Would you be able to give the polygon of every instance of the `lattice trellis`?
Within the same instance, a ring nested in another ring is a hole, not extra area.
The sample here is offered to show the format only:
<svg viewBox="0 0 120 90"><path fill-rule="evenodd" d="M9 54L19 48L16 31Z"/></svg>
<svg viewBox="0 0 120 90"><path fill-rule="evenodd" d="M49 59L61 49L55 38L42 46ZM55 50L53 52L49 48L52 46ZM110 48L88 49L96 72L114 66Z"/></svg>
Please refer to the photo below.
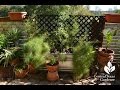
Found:
<svg viewBox="0 0 120 90"><path fill-rule="evenodd" d="M77 21L79 25L79 29L77 33L76 33L74 37L75 39L73 43L76 44L79 38L87 31L88 33L87 32L88 38L88 40L95 41L93 40L97 40L100 42L95 45L100 46L102 46L103 36L102 30L104 29L105 21L105 17L103 16L93 16L77 15L69 15L70 18L68 19L64 22L63 22L65 26L68 25L69 25L69 27L71 30L74 22L72 21L75 20ZM39 31L45 30L49 32L54 31L52 30L57 30L59 26L59 24L57 23L61 22L58 15L39 15L35 17L37 19L37 23L36 23L38 27L37 30L41 30Z"/></svg>

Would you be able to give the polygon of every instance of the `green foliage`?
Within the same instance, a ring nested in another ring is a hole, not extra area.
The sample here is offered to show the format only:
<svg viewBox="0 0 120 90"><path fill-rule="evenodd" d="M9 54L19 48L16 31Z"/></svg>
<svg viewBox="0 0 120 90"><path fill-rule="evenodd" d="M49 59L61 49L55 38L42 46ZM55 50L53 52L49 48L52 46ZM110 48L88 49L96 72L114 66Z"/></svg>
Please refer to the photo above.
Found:
<svg viewBox="0 0 120 90"><path fill-rule="evenodd" d="M87 7L88 6L80 5L25 5L24 8L26 12L29 12L27 13L31 16L34 16L39 14L40 15L61 15L65 14L72 15L91 15L91 13Z"/></svg>
<svg viewBox="0 0 120 90"><path fill-rule="evenodd" d="M7 31L6 34L6 35L8 42L12 42L17 45L18 43L19 38L20 39L21 34L21 30L20 30L17 28L12 28L12 29Z"/></svg>
<svg viewBox="0 0 120 90"><path fill-rule="evenodd" d="M5 35L1 33L0 34L0 49L5 47L7 42L6 41L7 39Z"/></svg>
<svg viewBox="0 0 120 90"><path fill-rule="evenodd" d="M56 64L57 60L57 59L53 54L49 54L46 58L47 61L48 59L48 63L51 65L52 65Z"/></svg>
<svg viewBox="0 0 120 90"><path fill-rule="evenodd" d="M15 49L14 48L10 48L8 49L1 49L0 54L0 65L4 65L2 66L7 67L9 65L10 59L11 61L14 55Z"/></svg>
<svg viewBox="0 0 120 90"><path fill-rule="evenodd" d="M0 6L0 17L4 17L8 16L8 12L10 11L19 12L23 12L24 10L22 5L13 5L15 6L7 5L2 5L4 6Z"/></svg>
<svg viewBox="0 0 120 90"><path fill-rule="evenodd" d="M110 29L106 29L106 31L105 29L103 33L106 39L106 49L109 47L112 41L114 34L115 36L116 31L111 31Z"/></svg>
<svg viewBox="0 0 120 90"><path fill-rule="evenodd" d="M91 46L91 42L87 41L85 41L85 38L81 38L77 46L75 48L74 46L73 53L73 68L74 76L74 80L79 80L85 76L87 73L88 75L92 64L94 60L95 51L92 45Z"/></svg>
<svg viewBox="0 0 120 90"><path fill-rule="evenodd" d="M36 36L37 32L35 24L36 23L31 20L31 19L27 19L24 25L24 30L28 35L28 39L32 38L32 37Z"/></svg>
<svg viewBox="0 0 120 90"><path fill-rule="evenodd" d="M118 9L113 11L115 12L113 13L117 13L120 14L120 10Z"/></svg>
<svg viewBox="0 0 120 90"><path fill-rule="evenodd" d="M24 60L26 64L33 63L34 64L36 68L40 66L45 63L46 58L45 60L47 54L49 53L49 47L48 42L47 44L44 40L44 37L35 37L31 39L23 45L24 55Z"/></svg>
<svg viewBox="0 0 120 90"><path fill-rule="evenodd" d="M16 5L18 6L12 6L10 7L10 11L15 12L23 12L24 10L22 5L20 6Z"/></svg>
<svg viewBox="0 0 120 90"><path fill-rule="evenodd" d="M53 65L60 61L64 62L67 58L65 54L57 52L53 54L51 54L51 53L47 55L46 59L50 65Z"/></svg>
<svg viewBox="0 0 120 90"><path fill-rule="evenodd" d="M0 17L4 17L8 16L8 14L9 8L7 7L2 7L0 10Z"/></svg>
<svg viewBox="0 0 120 90"><path fill-rule="evenodd" d="M70 19L69 15L91 15L90 11L88 10L86 6L80 5L25 5L24 8L27 13L28 11L28 13L30 17L28 18L31 18L31 22L29 19L29 22L26 24L28 28L26 28L27 32L28 32L30 37L33 36L40 34L40 35L44 35L44 34L46 35L46 39L48 42L51 48L56 48L60 51L63 52L61 51L65 48L73 47L72 46L74 40L74 36L79 29L78 24L75 19L75 21L73 21L73 29L71 30L69 25L67 26L64 25L64 23L65 21ZM52 30L54 31L49 32L46 30L36 30L35 22L39 22L39 20L37 19L33 20L33 18L37 15L60 15L59 19L60 19L61 22L58 23L60 27L57 28L57 30Z"/></svg>

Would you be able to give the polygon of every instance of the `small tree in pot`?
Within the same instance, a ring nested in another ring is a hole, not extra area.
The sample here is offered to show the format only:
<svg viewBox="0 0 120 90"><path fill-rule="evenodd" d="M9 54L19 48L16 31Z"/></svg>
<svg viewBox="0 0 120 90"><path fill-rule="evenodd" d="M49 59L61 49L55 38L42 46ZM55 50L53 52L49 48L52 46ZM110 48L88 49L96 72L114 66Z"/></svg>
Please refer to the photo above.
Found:
<svg viewBox="0 0 120 90"><path fill-rule="evenodd" d="M103 67L110 61L112 62L114 58L114 51L110 49L108 49L112 41L113 37L114 34L115 36L116 32L113 32L108 29L109 30L105 30L104 33L104 34L106 41L106 48L100 47L99 49L98 47L97 59L100 66L100 71L102 72L103 71Z"/></svg>

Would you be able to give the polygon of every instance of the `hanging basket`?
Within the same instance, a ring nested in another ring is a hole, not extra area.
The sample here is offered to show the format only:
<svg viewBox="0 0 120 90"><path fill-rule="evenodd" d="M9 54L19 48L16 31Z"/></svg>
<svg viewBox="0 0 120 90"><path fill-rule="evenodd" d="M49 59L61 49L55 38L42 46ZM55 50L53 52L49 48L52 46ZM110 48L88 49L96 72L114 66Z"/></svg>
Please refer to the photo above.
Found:
<svg viewBox="0 0 120 90"><path fill-rule="evenodd" d="M25 19L25 18L27 14L27 12L9 12L8 15L11 21L12 20L21 20Z"/></svg>

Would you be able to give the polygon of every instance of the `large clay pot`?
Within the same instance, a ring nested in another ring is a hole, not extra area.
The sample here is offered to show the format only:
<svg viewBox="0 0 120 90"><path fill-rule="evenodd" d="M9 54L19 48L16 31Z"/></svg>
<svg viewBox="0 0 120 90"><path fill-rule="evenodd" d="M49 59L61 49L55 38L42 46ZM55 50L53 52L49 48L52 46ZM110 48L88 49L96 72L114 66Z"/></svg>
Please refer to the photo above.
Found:
<svg viewBox="0 0 120 90"><path fill-rule="evenodd" d="M105 14L105 18L107 22L112 23L120 23L120 14Z"/></svg>
<svg viewBox="0 0 120 90"><path fill-rule="evenodd" d="M107 51L106 48L99 48L98 50L97 59L99 64L103 67L106 65L107 65L107 64L110 60L112 62L114 58L114 51L109 49Z"/></svg>
<svg viewBox="0 0 120 90"><path fill-rule="evenodd" d="M9 12L8 15L10 18L10 20L22 20L26 17L27 13L28 12Z"/></svg>
<svg viewBox="0 0 120 90"><path fill-rule="evenodd" d="M59 80L59 76L57 71L55 72L48 72L47 75L47 79L50 81L55 81Z"/></svg>
<svg viewBox="0 0 120 90"><path fill-rule="evenodd" d="M28 74L29 71L27 69L25 70L15 71L15 78L21 78L19 79L25 78Z"/></svg>
<svg viewBox="0 0 120 90"><path fill-rule="evenodd" d="M34 64L30 63L29 65L28 63L28 68L29 74L34 74L35 72L35 68Z"/></svg>
<svg viewBox="0 0 120 90"><path fill-rule="evenodd" d="M10 79L14 79L15 75L14 70L13 72L13 67L10 66L6 67L0 66L0 79L3 80L7 80L9 78Z"/></svg>
<svg viewBox="0 0 120 90"><path fill-rule="evenodd" d="M48 62L46 65L46 67L48 71L47 75L47 79L50 81L57 81L59 78L58 71L58 67L59 63L57 62L56 64L52 65L51 66Z"/></svg>

